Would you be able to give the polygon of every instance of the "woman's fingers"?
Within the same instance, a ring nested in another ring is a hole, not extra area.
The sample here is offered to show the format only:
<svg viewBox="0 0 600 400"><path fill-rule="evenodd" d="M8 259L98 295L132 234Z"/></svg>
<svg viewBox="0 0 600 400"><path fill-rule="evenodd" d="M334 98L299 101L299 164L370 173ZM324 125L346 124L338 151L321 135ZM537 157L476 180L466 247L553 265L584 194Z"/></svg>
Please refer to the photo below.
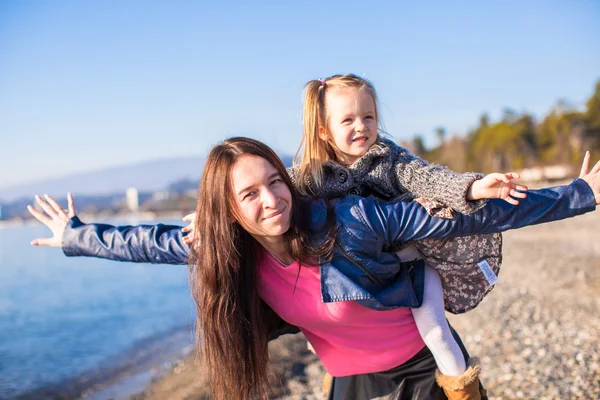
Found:
<svg viewBox="0 0 600 400"><path fill-rule="evenodd" d="M46 194L45 193L44 197L49 204L59 217L62 217L62 219L67 219L67 216L63 208L57 203L55 199L50 196Z"/></svg>
<svg viewBox="0 0 600 400"><path fill-rule="evenodd" d="M67 196L68 206L68 217L71 218L75 217L77 214L77 212L75 206L73 197L71 193L69 192Z"/></svg>
<svg viewBox="0 0 600 400"><path fill-rule="evenodd" d="M589 151L586 151L582 165L580 172L580 178L586 175L589 169L590 154Z"/></svg>
<svg viewBox="0 0 600 400"><path fill-rule="evenodd" d="M35 218L40 222L47 226L49 226L51 222L51 219L47 216L37 210L30 205L29 206L28 204L27 209L30 213Z"/></svg>
<svg viewBox="0 0 600 400"><path fill-rule="evenodd" d="M37 203L49 217L53 219L57 217L58 215L48 203L38 195L37 196L36 194L35 199Z"/></svg>
<svg viewBox="0 0 600 400"><path fill-rule="evenodd" d="M54 242L53 239L49 238L37 238L39 239L35 239L30 243L31 245L32 246L53 246Z"/></svg>
<svg viewBox="0 0 600 400"><path fill-rule="evenodd" d="M590 174L597 174L600 170L600 161L598 161L594 166L591 171Z"/></svg>

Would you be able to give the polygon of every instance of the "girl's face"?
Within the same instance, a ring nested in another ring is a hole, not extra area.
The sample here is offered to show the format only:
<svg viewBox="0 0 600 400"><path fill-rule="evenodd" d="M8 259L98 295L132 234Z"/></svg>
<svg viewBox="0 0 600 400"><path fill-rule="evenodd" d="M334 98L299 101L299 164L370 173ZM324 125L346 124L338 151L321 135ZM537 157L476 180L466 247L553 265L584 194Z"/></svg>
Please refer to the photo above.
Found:
<svg viewBox="0 0 600 400"><path fill-rule="evenodd" d="M289 229L290 225L292 202L292 196L290 190L284 181L279 171L264 158L252 155L243 155L237 160L232 169L231 174L235 201L242 218L239 222L242 226L246 230L262 244L261 238L279 238Z"/></svg>
<svg viewBox="0 0 600 400"><path fill-rule="evenodd" d="M328 141L333 141L334 147L338 161L343 164L350 165L364 155L377 140L377 128L376 109L374 99L369 93L353 87L347 88L333 88L326 93L325 101L329 124L328 131L323 127L318 128L321 139Z"/></svg>

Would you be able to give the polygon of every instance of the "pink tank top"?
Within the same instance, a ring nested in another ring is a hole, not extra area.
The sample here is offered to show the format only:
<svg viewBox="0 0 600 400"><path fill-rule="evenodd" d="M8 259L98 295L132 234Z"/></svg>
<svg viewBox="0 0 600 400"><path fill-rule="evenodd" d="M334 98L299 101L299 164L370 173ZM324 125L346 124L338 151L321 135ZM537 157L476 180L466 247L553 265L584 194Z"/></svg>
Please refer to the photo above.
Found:
<svg viewBox="0 0 600 400"><path fill-rule="evenodd" d="M334 376L341 376L384 371L404 363L420 351L425 345L420 336L410 309L400 308L389 311L376 311L363 306L353 301L344 301L329 303L322 303L320 285L320 268L316 266L299 265L296 261L287 267L283 265L269 253L265 251L259 266L259 294L270 307L286 321L299 327L312 345L329 373Z"/></svg>

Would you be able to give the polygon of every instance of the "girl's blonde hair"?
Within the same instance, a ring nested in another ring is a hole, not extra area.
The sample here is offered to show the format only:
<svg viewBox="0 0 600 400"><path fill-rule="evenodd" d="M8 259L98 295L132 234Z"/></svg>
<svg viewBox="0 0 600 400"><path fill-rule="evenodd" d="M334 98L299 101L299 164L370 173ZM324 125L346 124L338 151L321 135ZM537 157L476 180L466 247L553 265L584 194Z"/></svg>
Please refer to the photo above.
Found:
<svg viewBox="0 0 600 400"><path fill-rule="evenodd" d="M319 135L319 128L323 126L329 136L329 118L326 107L326 92L334 88L356 88L371 95L375 105L375 117L379 126L379 120L378 101L375 88L370 81L353 74L335 75L328 78L308 81L304 87L303 116L303 137L294 159L294 165L299 171L297 182L297 188L302 195L313 195L309 187L318 187L322 184L323 164L328 160L336 161L335 145L329 141L322 140Z"/></svg>

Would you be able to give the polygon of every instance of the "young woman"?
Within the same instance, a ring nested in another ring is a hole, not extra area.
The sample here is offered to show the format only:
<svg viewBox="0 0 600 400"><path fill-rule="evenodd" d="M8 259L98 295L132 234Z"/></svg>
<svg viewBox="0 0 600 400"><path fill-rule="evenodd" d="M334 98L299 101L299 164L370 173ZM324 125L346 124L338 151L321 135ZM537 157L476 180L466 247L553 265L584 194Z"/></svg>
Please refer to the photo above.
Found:
<svg viewBox="0 0 600 400"><path fill-rule="evenodd" d="M190 263L190 286L198 308L198 342L216 399L267 398L269 385L266 373L268 335L284 320L299 327L313 346L326 368L336 379L330 398L444 399L446 395L435 383L435 361L421 339L410 309L396 307L410 296L423 296L423 263L399 263L393 250L399 244L409 240L496 232L570 217L594 210L600 199L600 162L587 174L587 156L579 179L567 186L531 191L517 208L501 200L491 200L481 209L468 216L458 215L451 219L432 218L420 204L403 202L382 204L373 199L351 196L331 201L301 199L294 189L282 163L270 147L251 139L234 137L213 148L207 158L200 186L197 211L196 240L189 249L184 243L179 227L156 226L118 227L96 224L86 225L77 219L71 197L68 214L52 199L37 199L47 216L31 208L31 213L53 231L53 238L33 240L32 245L62 246L65 254L100 257L124 261L166 263ZM446 393L456 390L478 391L477 368L471 366L472 373L462 387L445 388Z"/></svg>

